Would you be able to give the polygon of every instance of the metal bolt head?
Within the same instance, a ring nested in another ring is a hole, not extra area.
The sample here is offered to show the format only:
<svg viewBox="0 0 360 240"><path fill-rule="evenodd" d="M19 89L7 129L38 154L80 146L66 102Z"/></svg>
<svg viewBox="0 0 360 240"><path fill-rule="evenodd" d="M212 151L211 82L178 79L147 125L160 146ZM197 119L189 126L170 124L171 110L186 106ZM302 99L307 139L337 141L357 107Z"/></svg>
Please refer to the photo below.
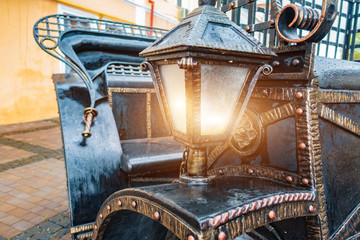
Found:
<svg viewBox="0 0 360 240"><path fill-rule="evenodd" d="M296 94L296 98L301 99L303 97L303 93L301 92L297 92Z"/></svg>
<svg viewBox="0 0 360 240"><path fill-rule="evenodd" d="M224 173L222 169L221 168L218 172L219 175L223 175Z"/></svg>
<svg viewBox="0 0 360 240"><path fill-rule="evenodd" d="M271 19L270 22L271 25L274 25L275 24L275 20Z"/></svg>
<svg viewBox="0 0 360 240"><path fill-rule="evenodd" d="M311 213L315 211L315 209L313 205L310 205L309 208L309 212L311 212Z"/></svg>
<svg viewBox="0 0 360 240"><path fill-rule="evenodd" d="M286 176L286 181L290 183L291 182L293 181L293 178L290 176Z"/></svg>
<svg viewBox="0 0 360 240"><path fill-rule="evenodd" d="M303 113L303 109L301 108L297 108L296 110L296 114L299 115L301 115Z"/></svg>
<svg viewBox="0 0 360 240"><path fill-rule="evenodd" d="M298 145L299 149L304 150L306 148L306 144L302 142L298 144L300 145L299 146Z"/></svg>
<svg viewBox="0 0 360 240"><path fill-rule="evenodd" d="M233 8L234 7L234 3L232 1L229 5L230 8Z"/></svg>
<svg viewBox="0 0 360 240"><path fill-rule="evenodd" d="M265 88L263 91L262 89L262 94L264 97L268 96L268 92Z"/></svg>
<svg viewBox="0 0 360 240"><path fill-rule="evenodd" d="M160 216L159 212L155 211L157 212L154 212L154 218L156 221L160 220Z"/></svg>
<svg viewBox="0 0 360 240"><path fill-rule="evenodd" d="M291 64L294 66L298 66L300 63L299 59L296 59L296 58L292 60Z"/></svg>
<svg viewBox="0 0 360 240"><path fill-rule="evenodd" d="M250 27L249 26L245 26L244 29L246 31L250 31Z"/></svg>
<svg viewBox="0 0 360 240"><path fill-rule="evenodd" d="M111 209L110 205L107 205L107 210L110 211Z"/></svg>
<svg viewBox="0 0 360 240"><path fill-rule="evenodd" d="M248 174L253 174L254 171L252 169L248 169L247 173L248 171Z"/></svg>
<svg viewBox="0 0 360 240"><path fill-rule="evenodd" d="M224 232L220 232L220 234L218 236L218 240L226 240L226 234Z"/></svg>
<svg viewBox="0 0 360 240"><path fill-rule="evenodd" d="M274 219L275 217L276 216L274 211L272 210L271 210L268 215L270 219Z"/></svg>
<svg viewBox="0 0 360 240"><path fill-rule="evenodd" d="M272 66L275 67L279 66L280 64L280 62L276 60L277 61L273 61Z"/></svg>
<svg viewBox="0 0 360 240"><path fill-rule="evenodd" d="M195 240L195 238L191 235L189 235L187 239L188 240Z"/></svg>
<svg viewBox="0 0 360 240"><path fill-rule="evenodd" d="M101 214L99 216L101 220L103 217L103 215Z"/></svg>
<svg viewBox="0 0 360 240"><path fill-rule="evenodd" d="M303 178L302 181L302 182L304 185L308 185L309 184L309 180L307 178Z"/></svg>
<svg viewBox="0 0 360 240"><path fill-rule="evenodd" d="M132 201L132 207L136 208L137 205L135 201Z"/></svg>
<svg viewBox="0 0 360 240"><path fill-rule="evenodd" d="M120 206L122 206L122 202L120 200L117 202L118 206L122 207Z"/></svg>
<svg viewBox="0 0 360 240"><path fill-rule="evenodd" d="M97 225L95 225L94 228L94 230L97 230Z"/></svg>

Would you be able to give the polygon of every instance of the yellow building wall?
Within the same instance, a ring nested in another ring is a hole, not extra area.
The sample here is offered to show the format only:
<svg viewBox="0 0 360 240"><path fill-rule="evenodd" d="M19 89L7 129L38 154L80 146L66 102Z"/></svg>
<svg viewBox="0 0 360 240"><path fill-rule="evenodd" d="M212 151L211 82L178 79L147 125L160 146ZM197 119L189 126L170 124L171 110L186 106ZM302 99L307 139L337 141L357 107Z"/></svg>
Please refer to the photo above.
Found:
<svg viewBox="0 0 360 240"><path fill-rule="evenodd" d="M58 61L48 55L40 49L34 40L33 33L33 26L38 19L49 14L57 13L57 2L52 0L0 0L0 67L1 71L0 76L0 124L6 124L38 120L43 119L57 117L57 107L54 89L51 78L51 74L59 70L59 65Z"/></svg>
<svg viewBox="0 0 360 240"><path fill-rule="evenodd" d="M60 69L60 65L59 61L44 52L36 43L33 36L33 27L36 21L47 15L58 13L58 4L60 4L111 20L132 23L136 23L136 7L119 0L7 0L0 0L0 67L1 71L0 78L0 125L32 121L57 117L58 114L55 91L51 78L52 73L58 73ZM155 1L155 11L165 15L170 18L176 18L178 13L178 8L172 2L162 1ZM158 16L154 16L154 27L169 29L176 25ZM145 21L146 26L150 24L150 12L146 12ZM150 4L145 0L144 5L150 9Z"/></svg>

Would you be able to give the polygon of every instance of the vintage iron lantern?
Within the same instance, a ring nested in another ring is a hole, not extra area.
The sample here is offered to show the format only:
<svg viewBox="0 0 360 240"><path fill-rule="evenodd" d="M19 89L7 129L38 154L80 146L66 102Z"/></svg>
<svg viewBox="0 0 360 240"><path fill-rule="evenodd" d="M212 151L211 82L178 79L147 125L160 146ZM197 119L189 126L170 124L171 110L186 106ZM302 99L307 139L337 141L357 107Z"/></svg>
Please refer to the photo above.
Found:
<svg viewBox="0 0 360 240"><path fill-rule="evenodd" d="M234 131L246 106L257 79L261 72L268 74L272 71L272 67L266 64L275 53L261 44L254 38L230 20L225 14L215 7L215 0L199 0L199 7L189 14L183 21L164 36L140 53L147 60L142 65L144 70L150 69L160 104L173 136L190 148L184 172L180 177L182 182L206 183L212 179L206 175L207 147L219 145L228 139Z"/></svg>

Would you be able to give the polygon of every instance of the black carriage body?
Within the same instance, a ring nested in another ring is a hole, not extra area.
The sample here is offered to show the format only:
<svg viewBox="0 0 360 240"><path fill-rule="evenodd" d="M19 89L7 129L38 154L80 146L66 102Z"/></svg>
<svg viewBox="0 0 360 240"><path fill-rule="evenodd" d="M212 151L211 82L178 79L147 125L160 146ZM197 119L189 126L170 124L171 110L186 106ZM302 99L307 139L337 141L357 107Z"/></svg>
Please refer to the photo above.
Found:
<svg viewBox="0 0 360 240"><path fill-rule="evenodd" d="M216 175L215 182L204 186L195 186L178 183L177 179L183 155L183 146L173 140L163 119L149 73L138 68L142 60L136 55L155 39L150 30L142 36L120 32L109 31L102 33L81 29L65 31L59 38L59 46L80 72L85 72L81 78L73 74L58 74L53 77L57 94L63 137L71 218L72 238L113 239L220 239L234 239L244 234L255 239L262 237L268 239L345 239L355 235L359 231L360 167L358 143L359 139L360 63L314 57L314 44L275 48L277 56L268 61L274 66L274 72L269 76L261 76L254 90L242 120L235 135L221 146L208 148L208 175ZM90 105L90 97L82 78L89 78L93 82L95 106L99 114L91 128L92 137L87 139L80 136L85 124L81 118L83 109Z"/></svg>

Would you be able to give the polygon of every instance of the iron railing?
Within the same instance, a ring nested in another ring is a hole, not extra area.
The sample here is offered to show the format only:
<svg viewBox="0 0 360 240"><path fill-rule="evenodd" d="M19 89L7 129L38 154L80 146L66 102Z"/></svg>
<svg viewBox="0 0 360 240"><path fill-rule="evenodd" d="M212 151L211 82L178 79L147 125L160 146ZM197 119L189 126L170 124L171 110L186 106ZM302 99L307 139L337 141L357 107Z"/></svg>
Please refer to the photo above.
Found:
<svg viewBox="0 0 360 240"><path fill-rule="evenodd" d="M338 0L338 15L330 31L317 45L316 55L321 56L332 58L360 61L360 0ZM272 18L271 15L271 0L222 0L218 4L223 7L232 3L236 2L238 8L233 8L223 9L236 24L248 29L249 33L253 34L260 41L267 46L272 47L277 45L276 31L271 23ZM296 0L282 1L278 0L280 6L284 6L288 3L298 4L304 6L310 7L321 11L322 5L322 0ZM299 33L300 36L304 36L308 33L300 28Z"/></svg>

